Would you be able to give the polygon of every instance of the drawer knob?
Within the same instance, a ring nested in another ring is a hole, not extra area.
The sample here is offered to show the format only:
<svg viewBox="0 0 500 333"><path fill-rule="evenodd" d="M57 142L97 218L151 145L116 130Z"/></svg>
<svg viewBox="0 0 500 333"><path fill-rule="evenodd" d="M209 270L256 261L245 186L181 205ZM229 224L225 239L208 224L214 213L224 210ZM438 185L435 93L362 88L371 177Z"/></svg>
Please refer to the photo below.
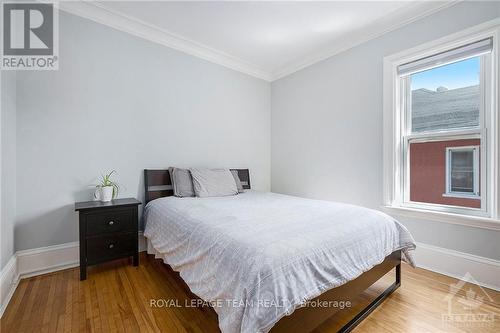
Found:
<svg viewBox="0 0 500 333"><path fill-rule="evenodd" d="M114 244L112 243L111 242L108 246L109 250L110 249L114 248Z"/></svg>
<svg viewBox="0 0 500 333"><path fill-rule="evenodd" d="M108 224L110 226L112 226L114 223L114 221L109 221Z"/></svg>

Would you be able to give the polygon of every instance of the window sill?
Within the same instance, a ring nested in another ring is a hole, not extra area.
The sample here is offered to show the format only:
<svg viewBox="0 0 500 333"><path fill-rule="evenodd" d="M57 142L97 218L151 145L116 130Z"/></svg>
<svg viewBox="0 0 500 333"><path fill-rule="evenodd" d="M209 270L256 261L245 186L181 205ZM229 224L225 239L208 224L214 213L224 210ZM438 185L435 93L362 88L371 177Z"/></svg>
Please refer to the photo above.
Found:
<svg viewBox="0 0 500 333"><path fill-rule="evenodd" d="M476 195L467 194L449 193L443 193L442 196L445 197L456 198L469 199L480 200L481 198L480 196Z"/></svg>
<svg viewBox="0 0 500 333"><path fill-rule="evenodd" d="M486 217L470 216L452 213L432 211L422 209L406 207L385 205L386 206L381 206L381 210L391 215L394 215L406 217L411 217L421 219L453 224L461 225L486 229L500 231L500 220Z"/></svg>

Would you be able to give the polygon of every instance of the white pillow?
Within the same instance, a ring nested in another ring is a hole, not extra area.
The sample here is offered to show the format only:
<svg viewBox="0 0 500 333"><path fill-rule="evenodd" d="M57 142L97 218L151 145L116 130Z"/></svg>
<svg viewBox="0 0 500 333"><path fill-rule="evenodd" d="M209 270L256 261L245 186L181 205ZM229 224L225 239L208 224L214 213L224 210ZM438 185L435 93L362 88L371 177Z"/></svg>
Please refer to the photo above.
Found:
<svg viewBox="0 0 500 333"><path fill-rule="evenodd" d="M178 197L194 197L195 195L194 191L193 186L192 178L188 169L184 169L172 167L169 167L169 171L171 179L172 187L173 187L174 195Z"/></svg>
<svg viewBox="0 0 500 333"><path fill-rule="evenodd" d="M239 194L238 192L235 180L229 169L203 169L193 168L189 169L192 177L194 190L197 197L204 197L227 196Z"/></svg>

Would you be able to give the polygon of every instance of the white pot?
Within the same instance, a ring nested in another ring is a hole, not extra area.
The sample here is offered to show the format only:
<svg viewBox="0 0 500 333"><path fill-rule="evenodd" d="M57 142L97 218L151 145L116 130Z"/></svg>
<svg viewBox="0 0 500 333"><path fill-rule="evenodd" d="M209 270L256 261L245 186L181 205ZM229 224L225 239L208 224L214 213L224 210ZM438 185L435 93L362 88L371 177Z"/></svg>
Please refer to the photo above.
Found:
<svg viewBox="0 0 500 333"><path fill-rule="evenodd" d="M102 186L104 187L100 187L98 192L101 192L99 193L100 198L99 199L103 202L108 202L112 200L113 196L113 187L111 186Z"/></svg>

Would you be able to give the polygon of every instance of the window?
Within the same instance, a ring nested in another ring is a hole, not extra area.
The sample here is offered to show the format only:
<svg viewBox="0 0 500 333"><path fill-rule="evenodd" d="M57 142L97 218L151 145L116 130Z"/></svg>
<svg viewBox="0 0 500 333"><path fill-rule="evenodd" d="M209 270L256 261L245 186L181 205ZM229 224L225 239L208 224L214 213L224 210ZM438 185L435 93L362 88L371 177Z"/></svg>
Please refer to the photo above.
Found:
<svg viewBox="0 0 500 333"><path fill-rule="evenodd" d="M494 197L498 188L498 156L497 113L494 84L499 71L495 71L495 46L498 27L487 32L455 40L450 37L448 43L434 42L384 59L384 169L384 199L387 206L405 209L416 209L420 212L436 212L497 218L498 198Z"/></svg>
<svg viewBox="0 0 500 333"><path fill-rule="evenodd" d="M481 90L480 76L482 57L478 56L472 58L441 66L409 75L405 79L410 81L410 90L405 97L412 101L407 110L411 115L411 133L422 133L436 131L446 131L464 128L479 128Z"/></svg>
<svg viewBox="0 0 500 333"><path fill-rule="evenodd" d="M407 116L408 125L403 136L404 144L407 148L408 162L404 167L408 169L409 179L407 183L409 196L404 200L408 203L422 203L475 208L481 208L479 192L475 195L457 195L461 191L448 188L459 180L449 181L449 163L459 159L449 158L448 152L458 149L453 147L471 144L480 146L483 130L481 126L482 120L481 103L484 87L481 78L481 69L488 55L477 55L467 59L457 61L442 65L434 65L429 69L424 68L417 72L408 74L404 72L398 77L405 89L401 102L401 109ZM481 175L479 169L473 176L471 171L470 177L477 177L476 183L480 183ZM454 61L454 57L447 60ZM451 173L457 170L452 168ZM453 174L458 177L457 171Z"/></svg>
<svg viewBox="0 0 500 333"><path fill-rule="evenodd" d="M402 88L401 109L405 123L402 136L404 152L407 161L402 168L406 170L404 182L405 192L403 203L430 209L439 208L431 205L448 206L463 209L485 210L485 205L480 194L480 182L485 178L479 169L479 157L486 155L479 153L485 132L484 119L488 84L485 77L485 71L489 68L492 40L485 39L399 66L398 79ZM458 148L473 144L476 148Z"/></svg>
<svg viewBox="0 0 500 333"><path fill-rule="evenodd" d="M470 147L448 147L446 150L446 195L460 197L468 197L472 198L479 197L479 146L472 146Z"/></svg>

